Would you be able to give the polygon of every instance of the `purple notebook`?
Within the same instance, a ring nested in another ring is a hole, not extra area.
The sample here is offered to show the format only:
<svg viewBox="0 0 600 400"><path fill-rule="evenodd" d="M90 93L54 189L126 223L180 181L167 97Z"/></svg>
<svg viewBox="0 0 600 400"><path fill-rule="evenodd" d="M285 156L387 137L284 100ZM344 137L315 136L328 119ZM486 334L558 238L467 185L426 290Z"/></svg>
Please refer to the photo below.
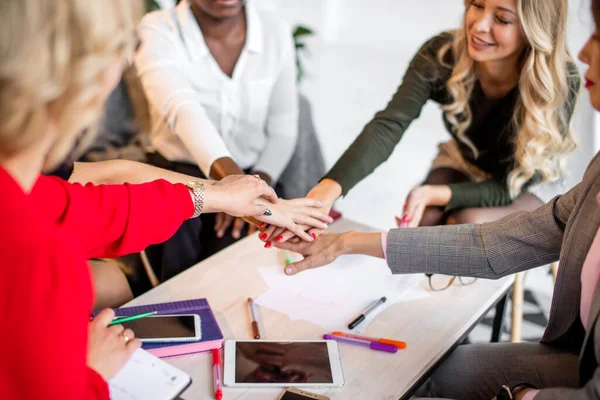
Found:
<svg viewBox="0 0 600 400"><path fill-rule="evenodd" d="M201 334L201 339L196 342L143 343L142 348L158 357L162 358L209 351L213 349L222 347L223 335L207 300L205 299L189 300L165 303L161 303L130 307L126 307L115 309L116 316L127 316L146 312L157 311L157 315L182 314L196 314L200 316Z"/></svg>

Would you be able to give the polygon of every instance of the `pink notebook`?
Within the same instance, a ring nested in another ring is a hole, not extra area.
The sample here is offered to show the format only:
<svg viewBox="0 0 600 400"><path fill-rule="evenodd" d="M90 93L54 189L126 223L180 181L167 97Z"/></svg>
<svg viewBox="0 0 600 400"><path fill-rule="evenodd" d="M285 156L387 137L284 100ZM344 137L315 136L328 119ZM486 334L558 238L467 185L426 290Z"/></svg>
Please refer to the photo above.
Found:
<svg viewBox="0 0 600 400"><path fill-rule="evenodd" d="M209 351L213 349L222 347L223 335L212 311L206 299L195 299L190 300L165 303L161 303L130 307L126 307L115 309L116 316L127 316L146 312L157 311L157 315L182 314L196 314L200 316L201 332L201 339L196 342L145 343L141 347L157 357L164 358Z"/></svg>

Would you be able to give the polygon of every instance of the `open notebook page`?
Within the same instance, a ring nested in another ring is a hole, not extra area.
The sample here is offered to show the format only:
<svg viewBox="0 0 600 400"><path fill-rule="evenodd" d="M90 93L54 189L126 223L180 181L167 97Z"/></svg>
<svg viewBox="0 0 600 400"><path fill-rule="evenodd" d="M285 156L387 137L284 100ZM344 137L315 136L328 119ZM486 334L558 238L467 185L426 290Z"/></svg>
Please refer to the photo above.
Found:
<svg viewBox="0 0 600 400"><path fill-rule="evenodd" d="M189 375L164 361L154 356L142 349L138 349L117 375L110 380L109 387L111 400L170 400L175 398L191 383L191 379Z"/></svg>

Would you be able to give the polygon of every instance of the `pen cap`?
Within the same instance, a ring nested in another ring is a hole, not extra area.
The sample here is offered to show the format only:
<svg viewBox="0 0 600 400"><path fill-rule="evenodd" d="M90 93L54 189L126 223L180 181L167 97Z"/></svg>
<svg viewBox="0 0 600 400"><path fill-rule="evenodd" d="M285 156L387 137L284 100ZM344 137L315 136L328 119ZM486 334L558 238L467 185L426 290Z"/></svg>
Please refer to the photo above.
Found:
<svg viewBox="0 0 600 400"><path fill-rule="evenodd" d="M407 347L406 343L401 341L397 341L388 339L382 339L384 338L380 339L379 338L379 342L383 344L386 344L397 347L399 349L403 349Z"/></svg>
<svg viewBox="0 0 600 400"><path fill-rule="evenodd" d="M218 349L213 349L213 360L214 364L220 364L220 350Z"/></svg>
<svg viewBox="0 0 600 400"><path fill-rule="evenodd" d="M385 344L375 342L371 342L369 346L371 349L383 351L391 353L395 353L398 351L397 347Z"/></svg>

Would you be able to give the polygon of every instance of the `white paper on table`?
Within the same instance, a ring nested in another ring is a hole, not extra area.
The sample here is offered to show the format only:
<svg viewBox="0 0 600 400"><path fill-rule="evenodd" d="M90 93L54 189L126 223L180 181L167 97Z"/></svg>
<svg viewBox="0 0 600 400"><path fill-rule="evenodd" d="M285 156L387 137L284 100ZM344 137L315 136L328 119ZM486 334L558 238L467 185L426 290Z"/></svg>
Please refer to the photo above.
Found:
<svg viewBox="0 0 600 400"><path fill-rule="evenodd" d="M422 284L424 274L406 275L393 275L384 260L360 255L349 255L340 257L330 265L320 268L305 271L293 276L285 275L283 266L275 266L259 268L259 272L269 289L255 300L257 304L286 314L293 320L303 319L320 326L329 331L346 330L349 323L367 309L369 305L384 296L388 299L384 304L378 307L360 324L354 329L355 333L363 331L378 314L394 303L427 297L429 294Z"/></svg>

